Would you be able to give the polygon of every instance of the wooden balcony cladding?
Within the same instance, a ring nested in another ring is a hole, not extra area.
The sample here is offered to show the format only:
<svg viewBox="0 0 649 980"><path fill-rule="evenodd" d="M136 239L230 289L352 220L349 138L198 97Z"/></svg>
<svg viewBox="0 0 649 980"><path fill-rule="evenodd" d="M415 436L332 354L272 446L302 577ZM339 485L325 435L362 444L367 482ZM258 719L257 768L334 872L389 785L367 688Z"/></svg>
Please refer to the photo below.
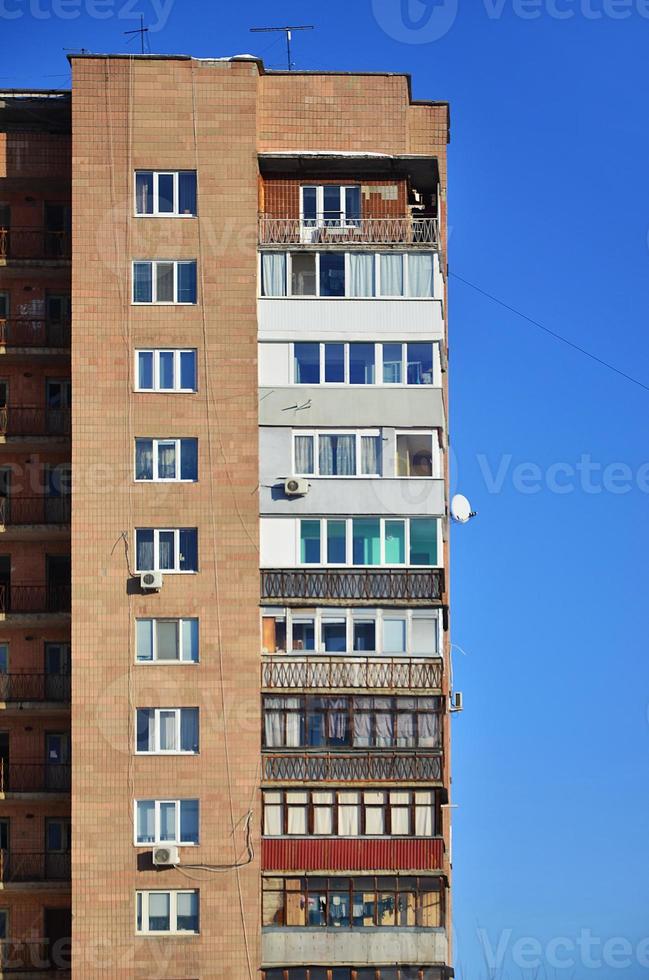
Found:
<svg viewBox="0 0 649 980"><path fill-rule="evenodd" d="M71 519L71 496L67 494L59 497L43 495L31 497L18 496L12 497L0 497L0 525L11 526L65 524L69 524Z"/></svg>
<svg viewBox="0 0 649 980"><path fill-rule="evenodd" d="M45 348L64 349L70 347L71 337L70 322L56 321L45 318L17 317L4 318L0 318L0 345L9 348Z"/></svg>
<svg viewBox="0 0 649 980"><path fill-rule="evenodd" d="M262 753L262 778L269 782L295 781L360 782L384 781L405 782L442 782L442 752L395 752L378 750L373 752L335 753Z"/></svg>
<svg viewBox="0 0 649 980"><path fill-rule="evenodd" d="M387 601L408 605L429 605L433 603L441 603L445 588L444 570L439 568L426 570L360 569L320 568L291 570L267 569L261 570L261 603L310 605L315 602L348 605Z"/></svg>
<svg viewBox="0 0 649 980"><path fill-rule="evenodd" d="M354 690L375 689L441 690L443 665L441 659L435 658L424 659L371 657L360 658L314 657L282 657L272 656L266 658L261 668L261 688L276 689L350 689Z"/></svg>
<svg viewBox="0 0 649 980"><path fill-rule="evenodd" d="M406 839L384 838L361 839L357 838L266 838L262 840L261 871L285 872L336 871L356 872L385 871L409 871L416 872L443 871L444 843L441 838L410 838Z"/></svg>
<svg viewBox="0 0 649 980"><path fill-rule="evenodd" d="M71 608L71 590L70 583L43 585L10 585L6 583L0 583L0 613L10 613L14 614L69 613Z"/></svg>
<svg viewBox="0 0 649 980"><path fill-rule="evenodd" d="M10 763L0 760L0 793L39 793L43 792L66 793L70 791L71 781L71 768L69 764L51 764L43 762L26 762Z"/></svg>
<svg viewBox="0 0 649 980"><path fill-rule="evenodd" d="M297 217L276 217L263 213L259 218L259 247L338 247L346 249L358 247L389 246L435 250L440 248L439 224L437 219L432 217L415 218L410 216L394 217L362 217L346 220L338 218L333 219L324 215L312 220L304 220Z"/></svg>

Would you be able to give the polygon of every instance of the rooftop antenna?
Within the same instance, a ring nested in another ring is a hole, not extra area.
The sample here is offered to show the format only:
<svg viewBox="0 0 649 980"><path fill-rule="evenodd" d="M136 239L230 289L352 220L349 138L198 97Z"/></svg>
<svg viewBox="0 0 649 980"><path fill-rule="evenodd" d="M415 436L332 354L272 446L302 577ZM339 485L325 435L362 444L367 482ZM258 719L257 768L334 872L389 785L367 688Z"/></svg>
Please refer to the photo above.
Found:
<svg viewBox="0 0 649 980"><path fill-rule="evenodd" d="M287 49L288 69L291 72L294 68L294 63L292 62L291 45L293 31L302 31L314 29L314 25L301 25L297 26L293 25L292 26L276 27L257 27L249 29L252 32L282 32L286 34Z"/></svg>
<svg viewBox="0 0 649 980"><path fill-rule="evenodd" d="M90 53L89 49L83 48L70 48L64 47L63 50L69 52L77 54L85 55Z"/></svg>
<svg viewBox="0 0 649 980"><path fill-rule="evenodd" d="M144 27L143 15L140 13L140 27L141 28L123 32L126 35L132 35L131 41L135 35L139 34L141 41L141 53L145 54L145 43L144 45L145 35L149 31L148 27ZM150 45L149 47L149 54L150 52Z"/></svg>

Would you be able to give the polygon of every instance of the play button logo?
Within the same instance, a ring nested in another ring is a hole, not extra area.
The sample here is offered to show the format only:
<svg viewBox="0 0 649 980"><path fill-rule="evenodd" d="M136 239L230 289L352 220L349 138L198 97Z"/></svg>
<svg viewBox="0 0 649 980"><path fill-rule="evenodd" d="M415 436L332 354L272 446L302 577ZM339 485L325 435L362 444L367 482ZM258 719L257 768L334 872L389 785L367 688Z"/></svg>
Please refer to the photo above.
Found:
<svg viewBox="0 0 649 980"><path fill-rule="evenodd" d="M408 44L427 44L440 39L446 35L453 25L457 16L459 0L372 0L373 13L377 22L387 35L400 42Z"/></svg>

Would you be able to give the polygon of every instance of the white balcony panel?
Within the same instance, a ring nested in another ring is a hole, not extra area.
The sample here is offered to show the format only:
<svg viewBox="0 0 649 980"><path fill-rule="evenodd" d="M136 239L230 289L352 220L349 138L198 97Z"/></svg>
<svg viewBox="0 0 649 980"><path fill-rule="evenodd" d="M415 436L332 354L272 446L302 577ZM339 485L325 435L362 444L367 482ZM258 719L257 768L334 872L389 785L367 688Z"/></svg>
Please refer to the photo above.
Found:
<svg viewBox="0 0 649 980"><path fill-rule="evenodd" d="M443 304L441 300L402 299L300 298L259 298L258 303L259 340L336 340L342 338L349 341L401 341L411 339L440 340L444 338Z"/></svg>
<svg viewBox="0 0 649 980"><path fill-rule="evenodd" d="M315 514L336 515L358 515L443 516L445 511L444 481L435 479L418 479L414 480L377 478L327 479L329 478L310 478L310 488L307 496L290 498L285 495L283 489L283 479L277 478L273 484L262 485L260 496L260 510L262 515L280 515L307 516Z"/></svg>
<svg viewBox="0 0 649 980"><path fill-rule="evenodd" d="M387 963L400 963L428 965L447 962L448 946L445 929L403 928L391 927L361 930L320 928L316 929L265 928L262 934L262 958L265 966L289 966L313 963L371 965L383 965Z"/></svg>
<svg viewBox="0 0 649 980"><path fill-rule="evenodd" d="M284 386L261 388L259 392L259 424L263 426L289 426L306 428L359 427L374 427L381 425L408 428L447 428L442 390L431 386L408 386L400 388L390 388L383 386L342 386L334 388L322 385L310 386Z"/></svg>

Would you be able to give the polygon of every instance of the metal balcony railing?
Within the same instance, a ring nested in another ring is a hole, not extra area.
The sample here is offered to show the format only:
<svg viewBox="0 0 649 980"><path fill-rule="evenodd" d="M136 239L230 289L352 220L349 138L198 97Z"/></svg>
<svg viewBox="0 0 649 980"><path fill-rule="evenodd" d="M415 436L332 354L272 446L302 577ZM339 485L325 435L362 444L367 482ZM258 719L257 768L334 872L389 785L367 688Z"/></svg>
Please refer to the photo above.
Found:
<svg viewBox="0 0 649 980"><path fill-rule="evenodd" d="M58 260L69 259L71 254L71 236L68 230L54 230L41 227L13 227L0 227L0 259L43 260Z"/></svg>
<svg viewBox="0 0 649 980"><path fill-rule="evenodd" d="M33 497L0 497L0 525L61 524L69 524L71 517L71 496L67 494L57 497L44 495Z"/></svg>
<svg viewBox="0 0 649 980"><path fill-rule="evenodd" d="M50 941L46 939L22 940L5 939L0 941L0 975L10 974L57 973L61 976L60 970L66 971L63 975L69 976L70 962L69 951L53 949ZM66 946L67 944L57 942L57 946Z"/></svg>
<svg viewBox="0 0 649 980"><path fill-rule="evenodd" d="M266 569L261 571L261 602L281 603L285 600L314 601L352 602L375 601L402 601L427 603L441 601L444 591L444 569L417 570L319 569L294 570Z"/></svg>
<svg viewBox="0 0 649 980"><path fill-rule="evenodd" d="M0 583L0 613L15 613L24 614L37 613L65 613L70 611L71 605L71 593L70 582L45 585L15 585L7 583Z"/></svg>
<svg viewBox="0 0 649 980"><path fill-rule="evenodd" d="M0 674L0 701L9 702L34 701L69 702L71 694L71 681L70 674L6 673L8 674Z"/></svg>
<svg viewBox="0 0 649 980"><path fill-rule="evenodd" d="M43 852L37 853L0 850L0 881L5 882L64 881L70 879L70 854L63 852Z"/></svg>
<svg viewBox="0 0 649 980"><path fill-rule="evenodd" d="M442 781L442 752L413 753L409 752L393 752L381 750L373 752L341 753L296 753L272 754L264 752L262 757L263 779L269 781L353 781L360 782L383 781Z"/></svg>
<svg viewBox="0 0 649 980"><path fill-rule="evenodd" d="M386 246L420 247L431 249L439 249L439 224L437 218L397 217L373 217L345 218L323 215L315 219L304 220L298 217L279 217L263 214L259 216L259 246L340 246L346 249L351 247Z"/></svg>
<svg viewBox="0 0 649 980"><path fill-rule="evenodd" d="M433 690L442 688L442 661L437 659L413 659L409 658L389 659L376 657L340 659L336 657L282 658L273 656L261 665L261 687L276 689L298 689L302 688L321 689L349 688L356 689L393 689L397 688Z"/></svg>
<svg viewBox="0 0 649 980"><path fill-rule="evenodd" d="M58 321L44 318L12 317L10 318L0 318L0 345L12 348L29 347L42 347L65 348L70 346L71 330L70 323L66 321Z"/></svg>
<svg viewBox="0 0 649 980"><path fill-rule="evenodd" d="M41 762L28 762L10 763L0 760L0 792L29 793L52 792L69 792L71 785L71 768L69 764L56 764Z"/></svg>
<svg viewBox="0 0 649 980"><path fill-rule="evenodd" d="M71 429L71 414L69 408L50 408L19 406L2 406L0 410L0 435L25 437L34 436L69 436Z"/></svg>

